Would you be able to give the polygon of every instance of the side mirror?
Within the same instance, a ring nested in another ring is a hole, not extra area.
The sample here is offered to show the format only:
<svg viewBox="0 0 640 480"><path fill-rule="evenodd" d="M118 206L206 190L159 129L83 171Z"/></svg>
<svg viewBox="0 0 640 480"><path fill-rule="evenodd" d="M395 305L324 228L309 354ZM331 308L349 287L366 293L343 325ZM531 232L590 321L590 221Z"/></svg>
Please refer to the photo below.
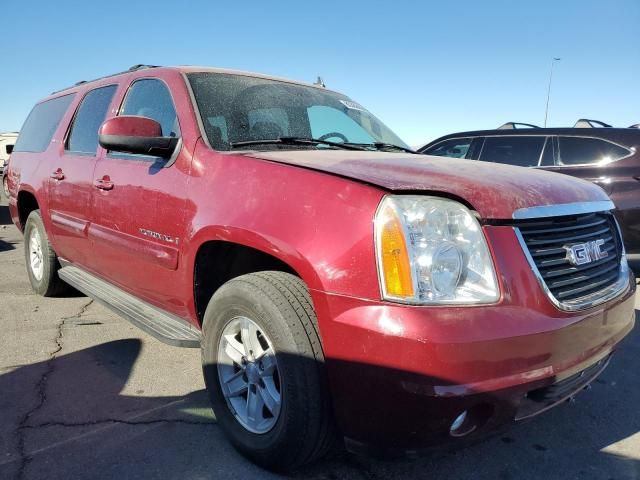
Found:
<svg viewBox="0 0 640 480"><path fill-rule="evenodd" d="M6 148L6 152L9 156L13 151L14 147L14 145L10 144L8 145L6 145L5 150Z"/></svg>
<svg viewBox="0 0 640 480"><path fill-rule="evenodd" d="M163 137L161 125L155 120L140 116L117 116L104 122L99 130L99 144L107 150L128 153L148 155L169 159L172 155L179 141L178 137Z"/></svg>

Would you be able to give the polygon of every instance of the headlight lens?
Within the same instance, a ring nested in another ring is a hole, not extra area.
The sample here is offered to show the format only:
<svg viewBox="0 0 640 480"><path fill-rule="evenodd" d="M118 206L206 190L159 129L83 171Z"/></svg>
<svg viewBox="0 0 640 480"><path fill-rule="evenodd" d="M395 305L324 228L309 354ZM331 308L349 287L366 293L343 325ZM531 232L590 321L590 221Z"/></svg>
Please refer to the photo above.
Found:
<svg viewBox="0 0 640 480"><path fill-rule="evenodd" d="M486 242L479 223L470 211L459 202L437 197L406 195L408 196L387 196L382 201L375 218L375 231L379 273L384 299L414 304L467 304L494 303L499 298L495 272Z"/></svg>

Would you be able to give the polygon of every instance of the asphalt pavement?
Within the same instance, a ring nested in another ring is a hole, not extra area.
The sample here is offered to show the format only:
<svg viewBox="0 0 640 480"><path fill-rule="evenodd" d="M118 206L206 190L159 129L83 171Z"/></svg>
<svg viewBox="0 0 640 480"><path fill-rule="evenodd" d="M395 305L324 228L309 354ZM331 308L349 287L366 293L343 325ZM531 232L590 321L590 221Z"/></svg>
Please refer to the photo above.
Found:
<svg viewBox="0 0 640 480"><path fill-rule="evenodd" d="M25 269L21 234L10 222L6 206L0 206L0 479L257 479L280 478L251 464L232 449L223 436L208 405L201 374L199 351L166 346L82 295L45 299L31 293ZM382 460L336 453L331 458L293 474L292 478L385 480L390 479L640 479L640 334L637 327L620 347L611 364L590 390L578 395L576 403L566 403L491 440L454 452L434 452L416 459Z"/></svg>

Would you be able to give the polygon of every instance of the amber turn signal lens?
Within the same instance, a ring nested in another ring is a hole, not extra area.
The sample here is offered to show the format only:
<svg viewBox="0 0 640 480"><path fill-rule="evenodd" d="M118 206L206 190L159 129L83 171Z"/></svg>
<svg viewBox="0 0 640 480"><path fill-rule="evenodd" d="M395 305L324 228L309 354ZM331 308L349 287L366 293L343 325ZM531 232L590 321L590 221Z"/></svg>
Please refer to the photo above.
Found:
<svg viewBox="0 0 640 480"><path fill-rule="evenodd" d="M414 293L410 262L405 238L401 222L393 208L387 205L381 217L384 222L379 232L380 236L379 240L383 279L387 295L398 297L413 297Z"/></svg>

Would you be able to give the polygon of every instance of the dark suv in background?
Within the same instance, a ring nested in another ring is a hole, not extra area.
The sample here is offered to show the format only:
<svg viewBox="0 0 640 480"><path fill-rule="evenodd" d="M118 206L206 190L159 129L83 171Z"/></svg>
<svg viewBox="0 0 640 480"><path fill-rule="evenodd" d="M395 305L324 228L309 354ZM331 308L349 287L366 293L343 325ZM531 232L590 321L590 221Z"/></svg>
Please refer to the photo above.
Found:
<svg viewBox="0 0 640 480"><path fill-rule="evenodd" d="M533 125L509 122L497 129L456 133L441 137L417 150L428 155L459 158L537 168L567 174L591 181L604 189L616 205L615 214L622 230L628 261L636 273L640 275L640 155L637 150L640 143L640 129L636 126L625 128L614 128L596 120L580 119L573 128L540 128Z"/></svg>

